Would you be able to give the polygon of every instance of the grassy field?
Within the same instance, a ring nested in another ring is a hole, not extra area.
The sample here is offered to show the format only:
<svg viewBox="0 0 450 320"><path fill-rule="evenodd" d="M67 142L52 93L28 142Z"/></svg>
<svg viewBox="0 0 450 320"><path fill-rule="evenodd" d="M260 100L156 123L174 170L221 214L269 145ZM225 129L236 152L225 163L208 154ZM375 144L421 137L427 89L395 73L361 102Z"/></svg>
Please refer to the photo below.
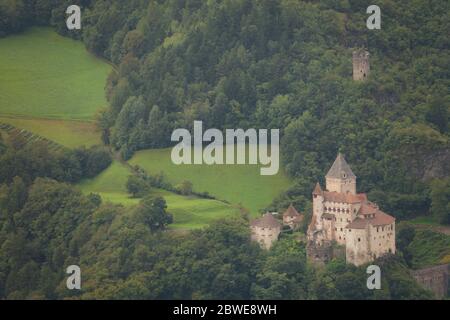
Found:
<svg viewBox="0 0 450 320"><path fill-rule="evenodd" d="M125 186L127 179L130 174L129 170L124 166L115 160L109 168L108 168L95 178L82 181L78 186L85 193L99 193L105 201L109 201L115 203L121 203L125 205L134 205L138 203L139 199L132 199L127 192Z"/></svg>
<svg viewBox="0 0 450 320"><path fill-rule="evenodd" d="M137 152L135 156L128 162L133 165L138 165L142 167L151 174L163 172L171 183L175 184L185 180L192 181L195 191L202 192L206 191L218 198L237 205L239 204L250 210L253 215L257 215L258 211L269 205L273 198L289 187L289 179L283 174L281 168L278 175L274 176L261 176L259 171L260 167L255 165L221 165L217 166L199 165L187 165L177 166L172 163L170 155L171 149L163 149L159 150L148 150Z"/></svg>
<svg viewBox="0 0 450 320"><path fill-rule="evenodd" d="M30 117L69 119L92 119L97 110L105 106L107 102L104 96L104 88L111 66L88 53L84 47L83 43L59 36L49 28L31 28L26 32L8 37L0 40L0 115L23 115Z"/></svg>
<svg viewBox="0 0 450 320"><path fill-rule="evenodd" d="M98 145L102 143L99 134L96 130L94 122L66 120L40 119L32 119L12 117L0 117L0 123L7 123L19 128L29 131L65 146L71 148L82 146L87 146Z"/></svg>
<svg viewBox="0 0 450 320"><path fill-rule="evenodd" d="M200 199L196 197L185 197L162 190L153 190L153 195L161 195L166 199L168 206L168 211L174 215L174 223L170 228L179 229L191 229L204 227L212 221L216 219L239 214L239 210L225 203L219 201L213 200ZM127 168L118 162L114 162L111 166L97 177L93 179L85 180L77 186L85 193L97 193L101 195L104 200L129 206L135 205L139 203L139 199L130 198L126 190L125 185L127 178L130 174Z"/></svg>

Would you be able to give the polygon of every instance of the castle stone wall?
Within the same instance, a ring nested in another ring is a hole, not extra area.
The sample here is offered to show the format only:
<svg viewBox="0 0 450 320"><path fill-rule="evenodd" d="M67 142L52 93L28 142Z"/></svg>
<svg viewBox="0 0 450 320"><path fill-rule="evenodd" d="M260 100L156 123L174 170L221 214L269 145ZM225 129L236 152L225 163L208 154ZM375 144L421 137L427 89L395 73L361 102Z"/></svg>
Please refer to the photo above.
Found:
<svg viewBox="0 0 450 320"><path fill-rule="evenodd" d="M356 179L348 178L350 179L338 179L326 177L326 189L331 192L345 193L350 192L348 193L356 194Z"/></svg>
<svg viewBox="0 0 450 320"><path fill-rule="evenodd" d="M430 291L434 293L437 298L443 298L447 296L448 292L449 269L449 265L448 264L444 265L438 266L417 270L411 272L412 277L425 289Z"/></svg>
<svg viewBox="0 0 450 320"><path fill-rule="evenodd" d="M333 248L331 242L324 242L320 245L311 241L309 241L306 248L307 250L307 255L308 261L309 261L317 265L323 265L329 262L333 257Z"/></svg>
<svg viewBox="0 0 450 320"><path fill-rule="evenodd" d="M371 261L370 246L368 239L370 236L369 229L348 229L347 239L346 244L346 258L347 262L359 266L367 263Z"/></svg>
<svg viewBox="0 0 450 320"><path fill-rule="evenodd" d="M370 226L370 243L371 253L374 259L379 257L386 253L390 253L395 254L396 249L395 246L395 222L391 225L381 226L375 227L377 226Z"/></svg>
<svg viewBox="0 0 450 320"><path fill-rule="evenodd" d="M265 228L257 227L251 227L251 240L254 241L258 242L263 248L268 250L272 247L273 243L277 241L280 233L281 231L281 227L275 227L271 228L267 227Z"/></svg>

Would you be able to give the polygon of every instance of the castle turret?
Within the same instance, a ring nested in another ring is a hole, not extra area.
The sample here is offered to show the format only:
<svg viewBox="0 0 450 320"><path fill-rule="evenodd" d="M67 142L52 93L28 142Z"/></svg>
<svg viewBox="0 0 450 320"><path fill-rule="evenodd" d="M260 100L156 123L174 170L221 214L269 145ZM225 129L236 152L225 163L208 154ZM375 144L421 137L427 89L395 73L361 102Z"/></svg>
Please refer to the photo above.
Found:
<svg viewBox="0 0 450 320"><path fill-rule="evenodd" d="M314 232L318 230L322 230L322 216L324 212L323 207L324 198L323 195L323 191L319 183L317 183L313 192L313 207L312 220L309 229L310 232Z"/></svg>
<svg viewBox="0 0 450 320"><path fill-rule="evenodd" d="M358 50L353 52L353 80L358 81L362 81L366 80L369 75L370 71L370 67L369 58L370 55L368 51L364 50Z"/></svg>
<svg viewBox="0 0 450 320"><path fill-rule="evenodd" d="M349 166L344 157L340 152L337 157L329 171L326 176L326 189L331 192L346 193L356 194L356 177Z"/></svg>
<svg viewBox="0 0 450 320"><path fill-rule="evenodd" d="M262 247L266 249L270 249L275 241L276 242L281 231L281 224L275 219L271 213L267 213L261 217L250 222L251 232L251 239L259 243Z"/></svg>
<svg viewBox="0 0 450 320"><path fill-rule="evenodd" d="M291 229L296 230L300 225L303 222L304 216L297 211L293 205L291 203L287 210L283 213L283 224L289 226Z"/></svg>

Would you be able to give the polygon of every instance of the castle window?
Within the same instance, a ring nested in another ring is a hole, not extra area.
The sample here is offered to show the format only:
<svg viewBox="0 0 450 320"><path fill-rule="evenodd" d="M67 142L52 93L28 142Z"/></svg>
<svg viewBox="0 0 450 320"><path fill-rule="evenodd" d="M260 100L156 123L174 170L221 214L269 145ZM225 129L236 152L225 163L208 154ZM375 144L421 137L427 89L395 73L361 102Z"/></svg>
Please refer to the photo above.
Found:
<svg viewBox="0 0 450 320"><path fill-rule="evenodd" d="M340 228L341 233L343 230L343 228Z"/></svg>
<svg viewBox="0 0 450 320"><path fill-rule="evenodd" d="M358 242L361 242L361 238L358 238Z"/></svg>
<svg viewBox="0 0 450 320"><path fill-rule="evenodd" d="M337 231L337 228L335 228L335 231Z"/></svg>

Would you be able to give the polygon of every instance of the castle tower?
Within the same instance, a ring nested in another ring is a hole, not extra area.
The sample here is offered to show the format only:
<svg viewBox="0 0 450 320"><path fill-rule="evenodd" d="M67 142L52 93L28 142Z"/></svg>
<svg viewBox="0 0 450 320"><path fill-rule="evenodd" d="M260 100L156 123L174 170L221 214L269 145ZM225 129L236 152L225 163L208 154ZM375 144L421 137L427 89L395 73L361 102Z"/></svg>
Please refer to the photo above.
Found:
<svg viewBox="0 0 450 320"><path fill-rule="evenodd" d="M362 81L366 80L369 75L370 71L370 67L369 58L370 55L368 51L364 50L357 50L353 52L353 80L358 81Z"/></svg>
<svg viewBox="0 0 450 320"><path fill-rule="evenodd" d="M337 157L329 171L326 176L326 189L331 192L346 193L356 194L356 177L349 166L344 157L340 152Z"/></svg>
<svg viewBox="0 0 450 320"><path fill-rule="evenodd" d="M271 213L267 213L261 217L250 222L251 232L251 239L254 241L259 243L261 247L266 249L270 249L274 243L278 240L278 237L281 231L281 224L275 219Z"/></svg>
<svg viewBox="0 0 450 320"><path fill-rule="evenodd" d="M324 200L323 191L319 183L317 183L313 192L313 206L312 219L308 228L307 235L309 240L316 242L324 239L317 239L318 234L317 231L321 231L323 229L323 225L322 216L324 212L323 208L323 204Z"/></svg>

